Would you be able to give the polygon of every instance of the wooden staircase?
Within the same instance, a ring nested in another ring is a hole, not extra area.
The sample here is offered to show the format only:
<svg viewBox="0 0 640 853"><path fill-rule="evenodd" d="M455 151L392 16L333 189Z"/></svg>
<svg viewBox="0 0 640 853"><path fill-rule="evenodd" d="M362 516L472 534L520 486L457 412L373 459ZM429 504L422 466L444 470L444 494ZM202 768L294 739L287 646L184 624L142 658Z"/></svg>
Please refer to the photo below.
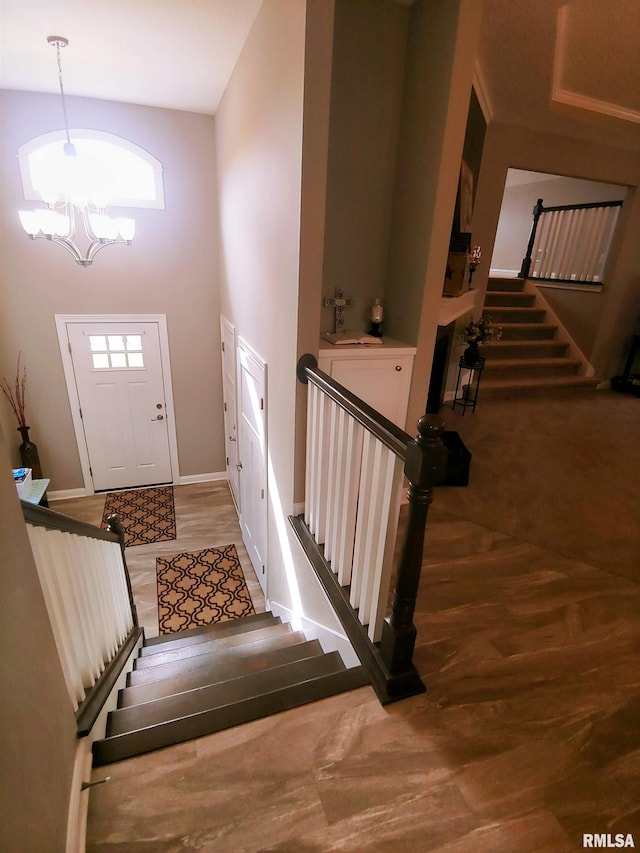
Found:
<svg viewBox="0 0 640 853"><path fill-rule="evenodd" d="M146 640L127 678L127 686L119 692L117 709L109 713L105 738L93 744L94 766L102 765L208 734L367 684L369 680L362 667L346 669L338 652L323 653L318 640L308 641L305 636L268 612L205 627L198 628Z"/></svg>
<svg viewBox="0 0 640 853"><path fill-rule="evenodd" d="M545 394L555 391L594 389L598 383L597 379L580 375L581 361L568 355L569 344L557 339L558 326L545 322L546 310L536 305L536 294L524 291L525 278L499 278L491 277L485 297L483 316L502 329L502 339L481 344L481 353L486 360L481 390L483 397L498 398L503 396Z"/></svg>

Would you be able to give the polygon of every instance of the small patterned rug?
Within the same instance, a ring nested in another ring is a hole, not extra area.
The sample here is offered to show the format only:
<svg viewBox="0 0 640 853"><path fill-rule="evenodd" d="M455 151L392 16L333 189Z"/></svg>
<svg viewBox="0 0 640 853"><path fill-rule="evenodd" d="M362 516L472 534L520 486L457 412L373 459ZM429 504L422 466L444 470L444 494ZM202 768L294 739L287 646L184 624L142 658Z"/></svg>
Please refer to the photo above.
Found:
<svg viewBox="0 0 640 853"><path fill-rule="evenodd" d="M131 546L176 539L176 525L173 486L164 486L121 491L107 494L104 508L102 526L107 527L107 520L110 515L117 514L121 521L125 531L125 546Z"/></svg>
<svg viewBox="0 0 640 853"><path fill-rule="evenodd" d="M194 627L221 622L255 613L235 546L232 544L193 552L184 552L171 557L156 559L157 590L160 634L166 634Z"/></svg>

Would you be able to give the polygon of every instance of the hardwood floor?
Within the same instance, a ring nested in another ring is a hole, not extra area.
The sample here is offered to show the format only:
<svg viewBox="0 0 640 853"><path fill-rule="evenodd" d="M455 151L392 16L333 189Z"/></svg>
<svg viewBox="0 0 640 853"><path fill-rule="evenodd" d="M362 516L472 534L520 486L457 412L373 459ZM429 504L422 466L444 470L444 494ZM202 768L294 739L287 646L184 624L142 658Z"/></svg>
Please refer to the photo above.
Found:
<svg viewBox="0 0 640 853"><path fill-rule="evenodd" d="M265 602L263 593L243 543L237 516L226 480L174 487L174 496L176 517L177 539L126 548L126 560L129 571L140 624L144 628L147 637L158 636L158 619L155 566L156 557L164 556L234 543L236 547L256 612L264 612ZM51 508L55 511L100 526L105 502L105 494L99 494L88 497L53 502Z"/></svg>
<svg viewBox="0 0 640 853"><path fill-rule="evenodd" d="M110 781L91 790L87 849L93 853L198 850L213 853L321 853L325 851L475 853L561 853L583 849L583 833L631 833L640 846L640 586L635 582L436 508L431 508L416 621L418 632L416 663L428 689L426 694L383 708L368 687L214 735L94 771L93 780L110 776ZM179 539L200 548L209 535L237 543L233 509L220 484L177 487ZM145 597L145 618L151 619L150 556L131 557L137 595Z"/></svg>

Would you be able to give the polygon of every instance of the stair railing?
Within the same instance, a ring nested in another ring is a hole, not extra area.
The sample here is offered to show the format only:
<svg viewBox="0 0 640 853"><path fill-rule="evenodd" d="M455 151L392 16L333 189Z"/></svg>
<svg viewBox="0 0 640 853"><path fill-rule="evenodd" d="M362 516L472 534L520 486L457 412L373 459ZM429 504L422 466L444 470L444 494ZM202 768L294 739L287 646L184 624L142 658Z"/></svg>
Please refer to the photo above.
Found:
<svg viewBox="0 0 640 853"><path fill-rule="evenodd" d="M446 453L441 437L445 426L435 414L420 418L416 440L319 369L314 355L304 355L298 362L298 379L308 385L305 513L289 519L381 701L386 704L426 690L413 664L416 630L413 619L422 565L426 521L434 485L445 477ZM394 565L403 480L405 476L409 479L407 523L399 559ZM391 598L391 580L396 577Z"/></svg>
<svg viewBox="0 0 640 853"><path fill-rule="evenodd" d="M116 516L109 518L109 529L102 529L70 518L45 508L22 501L23 514L69 696L75 711L78 735L88 734L132 651L143 634L138 622L125 560L123 530Z"/></svg>
<svg viewBox="0 0 640 853"><path fill-rule="evenodd" d="M607 259L622 201L616 201L544 207L542 199L538 199L533 209L533 223L525 257L522 262L520 277L563 283L600 284Z"/></svg>

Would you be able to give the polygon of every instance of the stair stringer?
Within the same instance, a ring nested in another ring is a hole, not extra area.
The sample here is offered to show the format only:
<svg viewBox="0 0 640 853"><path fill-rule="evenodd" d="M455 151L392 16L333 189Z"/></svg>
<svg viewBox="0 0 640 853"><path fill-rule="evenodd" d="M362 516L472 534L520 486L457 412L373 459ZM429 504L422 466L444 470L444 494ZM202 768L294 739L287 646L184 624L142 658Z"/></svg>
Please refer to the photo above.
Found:
<svg viewBox="0 0 640 853"><path fill-rule="evenodd" d="M590 378L595 375L595 370L581 349L566 329L562 320L551 306L533 279L528 278L524 280L523 292L532 294L536 297L535 306L543 308L546 312L545 321L557 326L554 338L555 340L568 345L567 356L580 362L578 370L578 375Z"/></svg>

